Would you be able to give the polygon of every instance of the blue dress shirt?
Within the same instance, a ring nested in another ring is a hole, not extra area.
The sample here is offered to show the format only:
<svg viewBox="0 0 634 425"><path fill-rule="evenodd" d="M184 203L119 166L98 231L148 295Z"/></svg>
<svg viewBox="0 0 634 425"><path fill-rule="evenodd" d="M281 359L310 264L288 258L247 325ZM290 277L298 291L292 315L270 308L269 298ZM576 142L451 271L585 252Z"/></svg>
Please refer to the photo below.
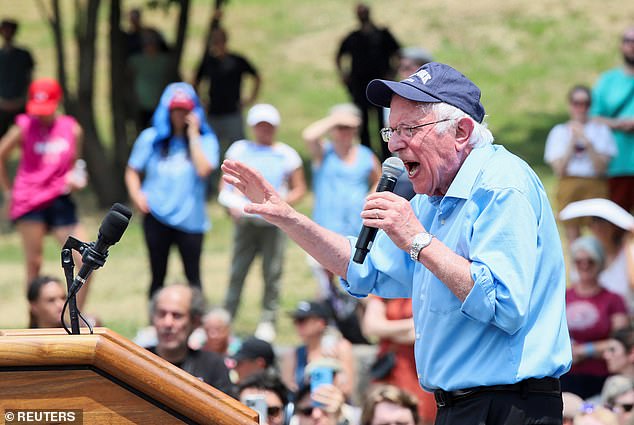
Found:
<svg viewBox="0 0 634 425"><path fill-rule="evenodd" d="M559 377L571 367L571 347L565 313L565 270L561 244L553 214L542 184L527 164L499 145L487 145L473 150L464 162L444 197L415 196L411 201L413 210L424 227L453 251L471 262L470 270L474 286L463 303L434 275L419 262L412 262L408 253L398 248L383 231L379 232L367 258L362 265L350 261L344 286L351 295L362 296L372 293L385 298L412 297L416 332L415 355L420 384L427 390L442 389L448 391L486 385L512 384L528 378ZM355 238L349 238L354 251Z"/></svg>

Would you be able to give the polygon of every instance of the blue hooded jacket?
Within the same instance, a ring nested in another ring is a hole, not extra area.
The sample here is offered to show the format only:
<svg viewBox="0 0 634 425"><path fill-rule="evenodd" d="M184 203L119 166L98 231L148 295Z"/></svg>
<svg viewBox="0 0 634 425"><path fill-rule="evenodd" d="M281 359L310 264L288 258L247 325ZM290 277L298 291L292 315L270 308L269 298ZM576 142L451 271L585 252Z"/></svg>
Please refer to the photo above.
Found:
<svg viewBox="0 0 634 425"><path fill-rule="evenodd" d="M163 141L171 135L171 126L169 105L176 94L193 102L192 112L196 114L200 123L200 140L202 148L207 159L213 167L217 168L219 161L219 153L218 142L215 134L206 121L205 114L198 97L192 86L185 83L173 83L166 87L152 118L152 126L141 133L135 142L127 165L138 172L146 174L141 188L147 198L150 213L161 223L189 233L201 233L209 229L211 225L206 213L205 206L206 179L199 177L189 155L185 138L173 136L169 139L169 148L166 156L162 151Z"/></svg>

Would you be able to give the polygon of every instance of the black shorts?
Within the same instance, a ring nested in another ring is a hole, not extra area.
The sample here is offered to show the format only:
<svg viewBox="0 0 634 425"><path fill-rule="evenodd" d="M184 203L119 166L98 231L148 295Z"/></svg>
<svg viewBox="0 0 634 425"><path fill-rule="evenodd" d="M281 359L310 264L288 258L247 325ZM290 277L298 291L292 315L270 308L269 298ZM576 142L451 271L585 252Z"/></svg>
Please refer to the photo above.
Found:
<svg viewBox="0 0 634 425"><path fill-rule="evenodd" d="M45 223L48 229L78 224L78 221L76 211L76 207L70 196L71 195L62 195L55 199L51 202L40 208L27 213L15 219L14 224L20 221L28 221Z"/></svg>

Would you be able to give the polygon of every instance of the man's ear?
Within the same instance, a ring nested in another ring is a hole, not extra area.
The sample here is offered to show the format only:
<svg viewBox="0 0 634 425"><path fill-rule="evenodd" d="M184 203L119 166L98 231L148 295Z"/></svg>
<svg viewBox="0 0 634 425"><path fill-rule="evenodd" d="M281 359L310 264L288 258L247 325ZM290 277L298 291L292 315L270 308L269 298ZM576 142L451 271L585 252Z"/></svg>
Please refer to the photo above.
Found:
<svg viewBox="0 0 634 425"><path fill-rule="evenodd" d="M474 128L474 123L472 119L465 117L459 119L456 128L456 150L461 151L465 149L469 145L469 141Z"/></svg>

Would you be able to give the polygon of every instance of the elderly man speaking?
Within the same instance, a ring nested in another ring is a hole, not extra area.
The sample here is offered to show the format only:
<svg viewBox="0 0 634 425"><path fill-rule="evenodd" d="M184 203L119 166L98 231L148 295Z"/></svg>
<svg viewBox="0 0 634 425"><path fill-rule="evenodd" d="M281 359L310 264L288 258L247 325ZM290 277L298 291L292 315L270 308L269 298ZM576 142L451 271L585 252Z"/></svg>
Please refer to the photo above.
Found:
<svg viewBox="0 0 634 425"><path fill-rule="evenodd" d="M402 159L417 195L410 202L388 191L370 194L361 214L364 225L380 229L369 254L361 265L351 260L356 238L344 238L319 226L287 205L257 172L236 161L224 161L223 168L227 182L235 185L253 201L244 209L280 227L323 266L344 279L343 284L350 294L361 297L371 293L385 298L412 297L416 332L415 354L421 387L435 393L438 409L436 425L522 424L527 423L555 424L562 422L562 401L558 378L570 368L571 348L565 316L565 273L561 245L553 214L542 184L528 165L502 147L492 144L493 136L483 123L485 114L477 85L448 65L431 62L403 81L372 80L367 89L368 99L379 106L391 106L390 127L380 131L391 152Z"/></svg>

